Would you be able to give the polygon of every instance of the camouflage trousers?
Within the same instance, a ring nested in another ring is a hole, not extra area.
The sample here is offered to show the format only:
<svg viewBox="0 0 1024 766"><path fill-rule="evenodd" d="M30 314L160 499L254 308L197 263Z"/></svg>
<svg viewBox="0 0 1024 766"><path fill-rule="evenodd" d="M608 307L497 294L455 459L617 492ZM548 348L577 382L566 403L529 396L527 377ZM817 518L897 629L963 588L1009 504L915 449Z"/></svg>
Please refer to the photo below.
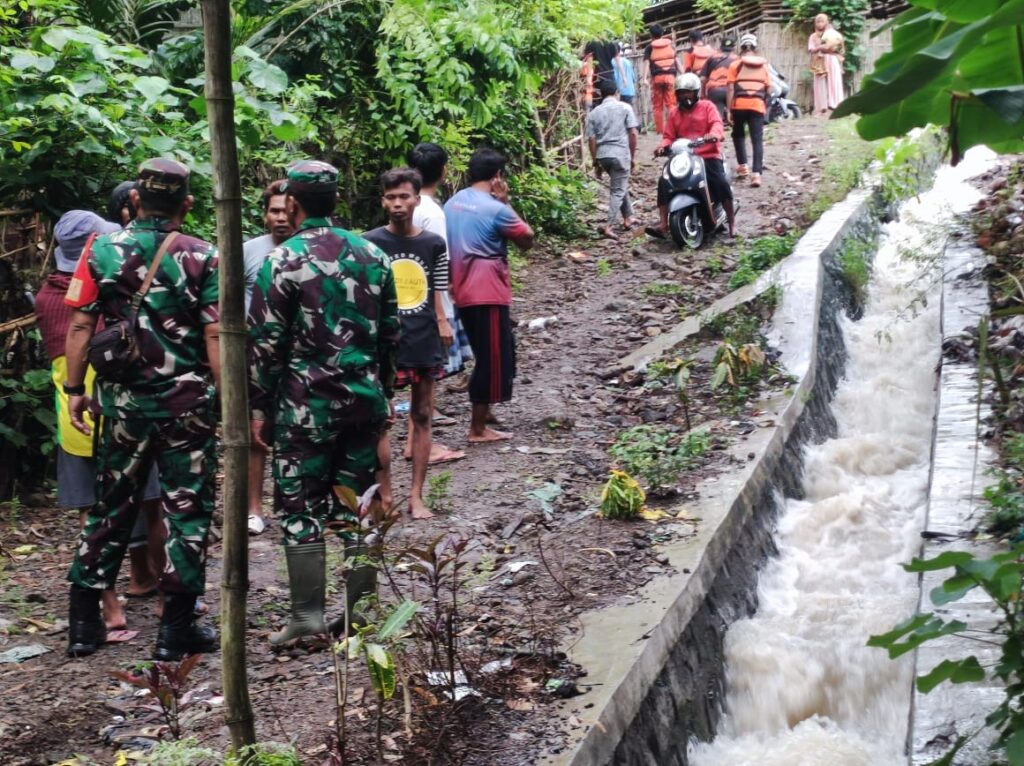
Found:
<svg viewBox="0 0 1024 766"><path fill-rule="evenodd" d="M275 509L279 517L283 532L285 545L298 545L323 540L326 528L344 534L357 520L350 510L339 502L334 492L334 486L348 487L359 496L373 485L378 467L377 446L383 423L373 422L359 425L330 426L317 430L282 426L275 429L273 468Z"/></svg>
<svg viewBox="0 0 1024 766"><path fill-rule="evenodd" d="M124 556L139 507L132 499L145 483L152 464L156 463L160 477L162 521L166 535L166 566L160 577L160 589L166 593L202 594L205 586L206 543L214 507L216 460L213 418L210 412L187 414L174 419L142 418L103 418L99 427L95 452L97 465L97 503L89 512L68 577L69 581L83 588L113 589Z"/></svg>

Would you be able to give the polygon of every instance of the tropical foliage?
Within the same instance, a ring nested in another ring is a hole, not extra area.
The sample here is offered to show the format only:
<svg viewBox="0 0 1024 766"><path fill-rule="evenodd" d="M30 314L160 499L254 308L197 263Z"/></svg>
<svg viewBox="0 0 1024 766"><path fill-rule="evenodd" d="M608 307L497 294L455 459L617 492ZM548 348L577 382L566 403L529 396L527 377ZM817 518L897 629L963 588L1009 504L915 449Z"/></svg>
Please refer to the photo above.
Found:
<svg viewBox="0 0 1024 766"><path fill-rule="evenodd" d="M966 148L983 143L1000 152L1015 152L1024 148L1024 0L910 0L913 7L897 17L893 27L893 49L878 60L874 72L866 78L859 92L839 106L834 115L861 114L857 127L861 136L868 139L902 135L913 128L933 124L947 127L954 164Z"/></svg>
<svg viewBox="0 0 1024 766"><path fill-rule="evenodd" d="M210 171L208 129L200 76L176 83L161 74L153 54L135 45L116 42L110 35L78 22L78 8L65 0L25 0L29 11L9 14L0 31L0 191L0 201L32 202L56 214L73 207L100 208L112 186L133 174L140 160L156 155L175 156L193 168L195 193L208 196ZM252 50L241 46L235 51L236 121L243 166L254 176L262 165L279 165L303 143L316 145L319 132L309 117L321 92L312 80L293 85L281 69L264 61ZM193 228L204 234L212 231L212 206L198 204Z"/></svg>
<svg viewBox="0 0 1024 766"><path fill-rule="evenodd" d="M519 169L544 160L539 98L543 84L557 71L576 66L576 47L588 37L620 35L639 21L639 1L584 0L457 2L453 0L338 0L324 4L305 0L239 0L234 6L236 117L244 181L252 196L297 153L318 154L342 170L343 213L355 223L370 226L380 212L374 180L383 169L402 162L409 147L419 140L435 140L449 148L457 172L475 146L484 142L506 152ZM25 0L0 12L0 201L32 200L57 212L72 206L97 207L113 184L129 175L140 158L171 153L194 167L202 193L208 191L208 134L202 90L202 30L171 32L165 17L184 5L156 0ZM568 234L580 198L578 174L536 175L518 192L527 206L533 198L542 229ZM198 204L196 222L201 233L209 232L210 213Z"/></svg>

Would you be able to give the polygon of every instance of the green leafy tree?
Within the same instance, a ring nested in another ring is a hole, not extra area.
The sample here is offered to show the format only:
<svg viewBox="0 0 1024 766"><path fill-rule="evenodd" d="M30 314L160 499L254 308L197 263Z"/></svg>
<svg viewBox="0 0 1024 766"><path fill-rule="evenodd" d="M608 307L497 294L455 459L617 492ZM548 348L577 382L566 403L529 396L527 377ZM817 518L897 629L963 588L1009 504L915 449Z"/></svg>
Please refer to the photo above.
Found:
<svg viewBox="0 0 1024 766"><path fill-rule="evenodd" d="M913 6L894 20L892 50L881 57L857 94L843 102L833 116L862 115L856 126L864 139L903 135L911 129L931 124L947 127L954 165L967 148L984 143L999 152L1016 152L1024 149L1024 0L911 0Z"/></svg>
<svg viewBox="0 0 1024 766"><path fill-rule="evenodd" d="M0 200L33 203L55 215L73 207L97 208L117 181L132 177L139 162L154 155L174 156L191 166L197 198L208 200L210 172L208 130L200 76L176 83L163 75L151 54L135 45L116 42L109 35L78 22L75 7L64 0L24 0L28 10L9 17L0 30ZM281 166L299 144L316 145L320 137L313 119L317 101L324 93L314 79L292 84L284 71L242 46L234 56L235 116L243 166L251 184L261 185L269 174L261 168ZM195 208L192 229L205 236L212 232L212 208L202 203Z"/></svg>

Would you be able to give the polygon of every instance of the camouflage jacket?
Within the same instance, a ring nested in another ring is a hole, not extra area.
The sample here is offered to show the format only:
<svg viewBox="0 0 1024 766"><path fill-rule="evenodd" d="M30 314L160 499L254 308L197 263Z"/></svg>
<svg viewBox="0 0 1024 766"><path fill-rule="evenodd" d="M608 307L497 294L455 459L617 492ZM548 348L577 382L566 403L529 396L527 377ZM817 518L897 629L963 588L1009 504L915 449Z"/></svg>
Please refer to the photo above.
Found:
<svg viewBox="0 0 1024 766"><path fill-rule="evenodd" d="M210 401L211 389L203 326L219 321L218 260L212 245L197 238L181 234L170 246L140 307L136 332L141 357L123 383L97 378L95 396L100 413L112 417L172 418L204 408ZM100 314L108 324L127 317L132 298L141 285L164 236L173 228L165 218L138 219L122 231L97 237L83 252L65 298L67 304L86 312Z"/></svg>
<svg viewBox="0 0 1024 766"><path fill-rule="evenodd" d="M307 218L293 237L269 253L256 279L249 316L250 330L249 366L250 402L255 420L272 420L276 425L316 429L331 424L357 424L380 420L388 416L388 400L393 394L396 352L399 336L396 291L388 257L374 245L322 218Z"/></svg>

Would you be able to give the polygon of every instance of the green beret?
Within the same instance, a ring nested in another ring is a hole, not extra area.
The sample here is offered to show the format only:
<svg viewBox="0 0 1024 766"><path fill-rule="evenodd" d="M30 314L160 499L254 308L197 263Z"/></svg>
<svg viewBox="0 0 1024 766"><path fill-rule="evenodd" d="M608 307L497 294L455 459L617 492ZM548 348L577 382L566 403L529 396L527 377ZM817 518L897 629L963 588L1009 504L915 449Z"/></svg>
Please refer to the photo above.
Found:
<svg viewBox="0 0 1024 766"><path fill-rule="evenodd" d="M281 186L282 191L329 192L337 191L338 183L338 170L326 162L308 159L294 162L289 165L286 172L286 180Z"/></svg>
<svg viewBox="0 0 1024 766"><path fill-rule="evenodd" d="M189 180L190 170L183 164L174 159L162 158L154 158L145 161L139 165L136 188L150 196L156 196L175 201L183 200L189 192Z"/></svg>

